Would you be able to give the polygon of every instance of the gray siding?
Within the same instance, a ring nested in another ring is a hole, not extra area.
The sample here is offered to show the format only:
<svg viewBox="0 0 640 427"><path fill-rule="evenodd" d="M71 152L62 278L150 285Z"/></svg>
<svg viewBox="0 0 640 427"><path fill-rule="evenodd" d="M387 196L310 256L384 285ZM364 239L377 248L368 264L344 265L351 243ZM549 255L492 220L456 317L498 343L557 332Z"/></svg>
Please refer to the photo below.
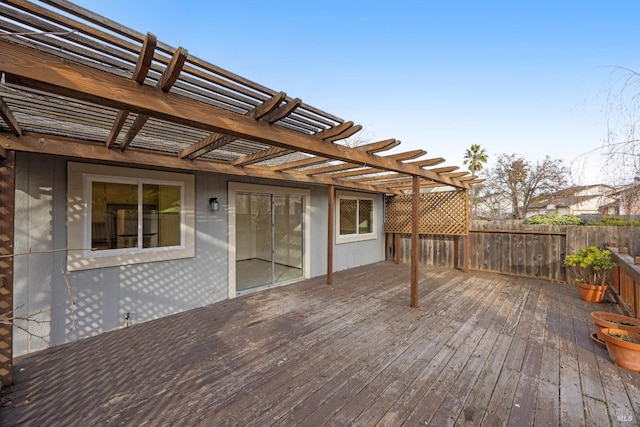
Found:
<svg viewBox="0 0 640 427"><path fill-rule="evenodd" d="M376 198L377 239L350 243L334 244L334 252L333 267L334 271L339 271L385 260L384 247L384 198L380 194ZM312 253L311 266L312 277L326 274L327 254L327 229L328 219L327 208L328 200L326 187L312 189L312 211L313 225L311 238L312 242L311 249Z"/></svg>
<svg viewBox="0 0 640 427"><path fill-rule="evenodd" d="M66 218L67 214L66 167L67 159L35 154L19 153L17 159L16 220L15 297L16 314L21 315L39 313L36 317L41 323L29 323L30 331L42 339L14 328L14 355L19 355L97 334L123 326L126 313L130 313L134 324L202 306L226 299L228 294L227 186L229 181L246 182L269 185L311 188L311 277L326 274L327 187L292 185L282 182L200 173L195 175L195 258L71 272L64 273L67 244ZM335 245L334 267L335 271L384 260L383 208L381 195L378 199L378 240ZM209 197L218 197L221 208L219 212L210 212L208 202ZM69 290L74 304L72 311Z"/></svg>

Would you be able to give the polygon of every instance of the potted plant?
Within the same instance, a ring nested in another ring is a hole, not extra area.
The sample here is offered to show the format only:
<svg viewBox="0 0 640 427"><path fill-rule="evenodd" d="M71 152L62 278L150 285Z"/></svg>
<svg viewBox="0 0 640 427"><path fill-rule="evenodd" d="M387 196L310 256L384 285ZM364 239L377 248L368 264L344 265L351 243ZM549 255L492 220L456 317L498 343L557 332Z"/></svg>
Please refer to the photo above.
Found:
<svg viewBox="0 0 640 427"><path fill-rule="evenodd" d="M635 318L611 312L601 311L591 312L591 319L593 322L596 330L596 334L592 335L593 340L600 345L604 347L605 345L603 329L607 328L614 329L619 329L640 334L640 319Z"/></svg>
<svg viewBox="0 0 640 427"><path fill-rule="evenodd" d="M581 249L577 252L566 256L564 263L573 269L576 275L576 281L579 288L582 299L589 302L601 303L604 298L604 295L607 288L605 281L609 273L616 266L611 258L611 254L609 250L602 250L594 246L589 246Z"/></svg>
<svg viewBox="0 0 640 427"><path fill-rule="evenodd" d="M635 371L640 371L640 334L619 329L604 328L602 331L608 352L613 362L622 367Z"/></svg>

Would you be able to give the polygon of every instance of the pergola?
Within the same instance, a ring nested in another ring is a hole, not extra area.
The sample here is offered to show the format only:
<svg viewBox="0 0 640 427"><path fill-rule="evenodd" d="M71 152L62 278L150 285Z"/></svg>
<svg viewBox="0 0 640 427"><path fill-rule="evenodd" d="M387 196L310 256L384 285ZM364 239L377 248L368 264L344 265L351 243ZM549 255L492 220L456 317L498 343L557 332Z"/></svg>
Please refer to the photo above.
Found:
<svg viewBox="0 0 640 427"><path fill-rule="evenodd" d="M335 187L395 195L413 194L413 237L417 240L419 195L423 188L446 186L465 192L478 179L453 167L433 167L443 162L442 158L424 158L425 150L414 150L386 155L379 154L400 145L396 139L388 139L352 148L336 143L357 133L362 127L306 104L299 99L265 87L191 55L182 47L174 48L158 41L154 35L139 33L64 0L43 0L38 3L19 0L1 0L0 5L0 164L1 183L0 254L2 288L0 310L6 313L12 311L13 257L13 225L15 217L15 151L31 152L128 165L141 165L175 170L196 171L247 176L329 186L329 212L333 211ZM11 327L0 326L3 344L0 350L0 372L11 366ZM333 216L329 215L328 283L332 281ZM417 306L417 245L414 245L412 284L412 305Z"/></svg>

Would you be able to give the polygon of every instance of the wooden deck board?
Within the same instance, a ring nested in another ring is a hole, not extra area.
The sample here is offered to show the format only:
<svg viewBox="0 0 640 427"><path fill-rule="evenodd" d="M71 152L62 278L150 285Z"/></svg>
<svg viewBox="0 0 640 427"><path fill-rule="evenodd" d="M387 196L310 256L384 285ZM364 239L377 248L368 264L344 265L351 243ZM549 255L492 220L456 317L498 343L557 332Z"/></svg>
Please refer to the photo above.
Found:
<svg viewBox="0 0 640 427"><path fill-rule="evenodd" d="M1 425L123 424L224 425L329 425L333 426L412 425L618 425L617 416L632 416L637 423L640 406L640 374L617 367L609 359L606 351L591 342L590 310L616 310L610 303L594 306L580 300L576 287L542 281L487 273L465 274L457 270L422 268L420 272L420 308L409 308L409 266L385 262L334 274L334 285L328 287L322 277L248 295L51 349L16 360L15 385L6 395L0 413Z"/></svg>

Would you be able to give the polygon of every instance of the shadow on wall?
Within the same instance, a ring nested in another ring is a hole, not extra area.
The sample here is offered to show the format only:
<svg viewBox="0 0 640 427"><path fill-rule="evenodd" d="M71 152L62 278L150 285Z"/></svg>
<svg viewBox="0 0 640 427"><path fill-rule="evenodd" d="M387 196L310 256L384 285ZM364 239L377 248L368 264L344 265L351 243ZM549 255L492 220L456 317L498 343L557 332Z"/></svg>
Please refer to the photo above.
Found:
<svg viewBox="0 0 640 427"><path fill-rule="evenodd" d="M18 263L25 273L15 285L23 291L16 293L15 307L21 306L19 315L25 316L38 312L36 318L42 323L17 321L18 325L27 329L30 333L14 328L14 354L18 356L48 347L96 335L111 330L155 319L206 305L226 299L228 295L227 251L226 244L210 236L200 236L200 248L194 258L63 273L62 266L66 265L65 252L24 255ZM38 281L34 282L28 272L35 269L39 271ZM40 300L34 305L34 296ZM43 265L48 267L43 271Z"/></svg>

